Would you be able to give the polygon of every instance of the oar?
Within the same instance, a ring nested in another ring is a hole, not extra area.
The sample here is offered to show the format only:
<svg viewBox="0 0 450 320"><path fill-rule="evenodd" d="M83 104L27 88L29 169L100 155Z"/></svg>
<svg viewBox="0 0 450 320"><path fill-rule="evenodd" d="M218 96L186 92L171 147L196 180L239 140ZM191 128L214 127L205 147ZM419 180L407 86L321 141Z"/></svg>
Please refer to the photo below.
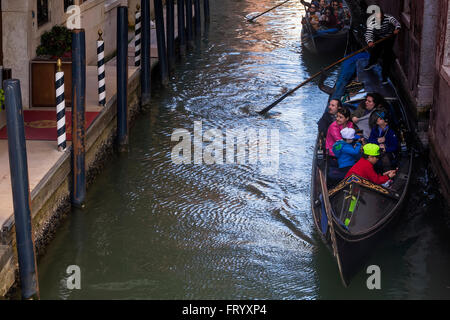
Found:
<svg viewBox="0 0 450 320"><path fill-rule="evenodd" d="M283 95L274 102L262 110L257 113L262 114L264 114L271 109L280 102L304 85L308 83L322 73L330 69L340 63L366 50L370 47L368 46L356 51L353 53L337 61L318 72L306 80L301 83L300 84ZM375 42L374 45L376 45L394 36L394 34L392 34Z"/></svg>
<svg viewBox="0 0 450 320"><path fill-rule="evenodd" d="M342 267L340 257L337 246L335 230L334 229L332 214L331 212L332 208L330 203L328 190L324 174L320 168L317 168L319 173L319 178L321 186L322 196L324 203L326 213L327 217L330 235L333 254L336 258L339 270L342 276ZM343 277L340 277L345 287L347 287L347 285L343 279Z"/></svg>
<svg viewBox="0 0 450 320"><path fill-rule="evenodd" d="M282 5L288 2L289 1L291 0L287 0L283 2L268 10L262 13L257 15L258 16L253 17L250 19L247 20L250 22L262 15Z"/></svg>

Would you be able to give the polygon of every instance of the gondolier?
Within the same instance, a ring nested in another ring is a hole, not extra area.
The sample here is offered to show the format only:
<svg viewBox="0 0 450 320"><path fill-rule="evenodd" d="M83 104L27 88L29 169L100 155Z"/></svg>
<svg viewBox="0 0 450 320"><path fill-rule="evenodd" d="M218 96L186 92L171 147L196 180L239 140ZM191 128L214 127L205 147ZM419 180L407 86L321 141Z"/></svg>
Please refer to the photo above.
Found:
<svg viewBox="0 0 450 320"><path fill-rule="evenodd" d="M387 77L390 69L394 63L395 57L393 50L393 46L395 41L395 36L375 46L374 42L382 38L384 38L392 34L396 35L400 32L401 24L392 16L384 13L382 9L380 8L378 13L374 14L369 19L367 29L365 35L365 39L371 49L370 50L370 59L368 64L364 69L365 71L372 69L376 64L379 58L382 57L382 83L387 85Z"/></svg>

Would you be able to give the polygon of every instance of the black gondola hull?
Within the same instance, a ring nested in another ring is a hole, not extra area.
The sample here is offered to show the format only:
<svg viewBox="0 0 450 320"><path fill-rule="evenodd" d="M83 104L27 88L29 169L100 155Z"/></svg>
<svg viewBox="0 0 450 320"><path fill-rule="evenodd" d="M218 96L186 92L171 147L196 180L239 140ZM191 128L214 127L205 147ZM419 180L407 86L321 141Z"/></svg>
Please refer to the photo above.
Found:
<svg viewBox="0 0 450 320"><path fill-rule="evenodd" d="M303 46L311 53L317 55L325 53L334 53L337 55L343 55L346 49L348 37L348 29L341 30L337 33L333 34L321 35L313 35L306 31L305 32L306 28L302 29L301 37Z"/></svg>
<svg viewBox="0 0 450 320"><path fill-rule="evenodd" d="M387 189L357 176L344 179L330 190L326 187L326 199L320 196L322 192L322 186L319 176L319 167L322 172L327 172L325 160L318 159L319 141L318 136L314 153L311 186L311 204L314 222L317 230L325 244L336 258L343 285L348 286L351 280L364 266L374 249L382 240L401 212L408 189L413 161L413 155L409 143L405 144L405 149L397 154L398 160L398 171L391 188ZM397 119L397 125L402 124L402 134L408 135L410 127L406 111L404 106L394 87L381 85L380 70L379 66L368 71L363 71L368 59L359 59L357 63L358 79L364 83L364 89L382 93L390 102L390 113L393 119ZM350 212L349 202L356 193L358 208L352 210L352 220L346 227L343 222ZM324 202L328 201L331 208L327 215L323 214ZM333 228L329 227L325 222L326 216L332 217ZM333 236L329 233L333 229Z"/></svg>

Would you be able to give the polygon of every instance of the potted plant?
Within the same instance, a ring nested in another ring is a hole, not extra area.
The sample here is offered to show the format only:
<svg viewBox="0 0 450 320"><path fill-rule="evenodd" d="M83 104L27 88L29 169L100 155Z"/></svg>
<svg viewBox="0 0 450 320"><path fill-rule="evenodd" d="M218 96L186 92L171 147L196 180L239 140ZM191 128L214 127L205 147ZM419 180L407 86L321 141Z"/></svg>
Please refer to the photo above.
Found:
<svg viewBox="0 0 450 320"><path fill-rule="evenodd" d="M59 57L62 61L62 71L64 71L65 87L65 99L67 107L71 105L71 50L72 32L64 26L56 25L51 29L42 34L40 44L36 50L37 57L31 61L31 101L33 107L56 107L55 88L55 74L57 70L56 63Z"/></svg>
<svg viewBox="0 0 450 320"><path fill-rule="evenodd" d="M64 26L55 25L51 30L44 33L41 37L41 42L36 51L37 56L49 56L53 59L62 58L71 59L71 49L72 35L71 31Z"/></svg>

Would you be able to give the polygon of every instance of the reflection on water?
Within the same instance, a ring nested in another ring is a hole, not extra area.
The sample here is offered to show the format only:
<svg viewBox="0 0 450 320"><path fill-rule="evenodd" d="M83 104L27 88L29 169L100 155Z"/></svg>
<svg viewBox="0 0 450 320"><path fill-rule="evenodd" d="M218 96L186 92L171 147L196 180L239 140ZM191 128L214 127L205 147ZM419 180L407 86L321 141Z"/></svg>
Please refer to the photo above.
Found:
<svg viewBox="0 0 450 320"><path fill-rule="evenodd" d="M39 263L41 298L46 299L261 299L412 298L450 297L449 266L449 223L423 166L418 166L412 195L399 227L380 245L370 263L380 265L382 272L382 291L372 292L365 288L366 275L362 271L347 290L342 287L334 260L320 241L314 229L310 211L310 178L313 146L316 134L316 122L324 109L327 98L312 81L271 110L267 117L260 117L255 113L338 57L316 59L304 53L300 44L300 18L303 10L297 1L290 2L250 23L246 22L245 15L257 11L262 12L273 5L272 1L241 0L211 2L211 28L207 37L197 42L201 45L179 63L167 88L153 87L152 105L136 122L130 132L129 153L114 156L89 190L86 209L73 211ZM177 127L193 132L195 121L202 121L203 130L278 129L280 136L279 170L276 175L262 175L258 165L248 164L198 165L194 164L176 165L171 161L171 151L176 143L171 141L171 134ZM81 269L81 290L68 290L66 286L66 267L77 264Z"/></svg>

